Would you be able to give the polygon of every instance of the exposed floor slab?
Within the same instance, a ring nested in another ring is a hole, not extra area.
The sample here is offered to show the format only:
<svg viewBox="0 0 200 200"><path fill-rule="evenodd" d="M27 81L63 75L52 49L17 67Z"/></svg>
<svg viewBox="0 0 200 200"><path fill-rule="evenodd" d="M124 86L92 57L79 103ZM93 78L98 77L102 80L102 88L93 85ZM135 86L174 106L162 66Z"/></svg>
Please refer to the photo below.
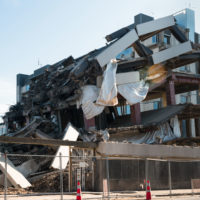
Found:
<svg viewBox="0 0 200 200"><path fill-rule="evenodd" d="M160 145L137 144L128 143L108 142L100 142L96 150L96 152L104 156L117 157L126 157L141 158L145 159L146 158L153 159L180 160L200 160L200 148L198 147L180 146Z"/></svg>

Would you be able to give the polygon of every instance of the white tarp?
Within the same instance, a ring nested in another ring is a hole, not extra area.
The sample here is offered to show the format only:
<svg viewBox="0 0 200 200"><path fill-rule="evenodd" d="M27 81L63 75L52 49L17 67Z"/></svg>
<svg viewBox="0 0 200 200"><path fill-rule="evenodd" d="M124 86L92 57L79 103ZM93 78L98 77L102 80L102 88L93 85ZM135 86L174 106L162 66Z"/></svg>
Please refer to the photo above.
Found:
<svg viewBox="0 0 200 200"><path fill-rule="evenodd" d="M116 82L116 78L117 62L113 59L107 66L106 71L105 69L103 81L100 91L100 93L96 102L96 104L107 106L114 106L118 104L117 93L119 92L127 101L129 105L135 104L144 100L148 92L149 86L143 81L139 81L135 82L135 80L132 80L132 83L122 84L117 85Z"/></svg>
<svg viewBox="0 0 200 200"><path fill-rule="evenodd" d="M82 95L80 99L77 103L77 106L81 105L82 107L83 112L86 118L86 119L90 119L93 117L98 115L103 112L105 106L114 106L118 104L118 100L117 95L118 92L126 99L128 104L132 105L140 102L145 99L146 96L148 92L149 86L143 81L136 81L133 75L133 78L132 83L120 84L117 85L116 81L117 61L115 60L111 60L111 61L107 66L106 70L104 72L103 80L100 91L95 85L87 85L83 87L82 88Z"/></svg>
<svg viewBox="0 0 200 200"><path fill-rule="evenodd" d="M58 169L62 169L63 170L65 169L68 163L69 159L69 146L59 146L59 147L55 156L51 165L51 167ZM77 141L79 134L79 132L70 124L72 123L68 123L68 124L64 131L65 133L63 139L64 140L73 141ZM60 165L60 157L59 157L60 155L64 157L61 158L62 160L62 166Z"/></svg>
<svg viewBox="0 0 200 200"><path fill-rule="evenodd" d="M120 85L117 86L118 90L118 91L127 101L127 103L131 105L134 104L138 103L144 100L145 99L148 92L149 87L147 83L146 85L144 81L138 81L140 82L131 83Z"/></svg>
<svg viewBox="0 0 200 200"><path fill-rule="evenodd" d="M132 140L128 142L131 142L136 144L147 143L145 144L159 143L159 139L160 140L163 142L164 142L177 138L181 137L181 135L178 118L176 115L175 117L170 119L170 122L167 122L159 126L159 129L155 131L149 132L148 132L140 137L136 136L138 137L132 138Z"/></svg>
<svg viewBox="0 0 200 200"><path fill-rule="evenodd" d="M94 103L97 99L99 94L99 88L93 85L87 85L83 87L82 88L82 98L81 96L80 104L82 105L82 109L84 114L87 119L91 119L93 117L98 115L103 112L104 108L104 106L98 105Z"/></svg>
<svg viewBox="0 0 200 200"><path fill-rule="evenodd" d="M118 104L117 94L116 77L117 64L116 60L110 60L112 61L108 64L106 69L104 73L103 80L99 95L96 102L98 105L109 106L114 106Z"/></svg>

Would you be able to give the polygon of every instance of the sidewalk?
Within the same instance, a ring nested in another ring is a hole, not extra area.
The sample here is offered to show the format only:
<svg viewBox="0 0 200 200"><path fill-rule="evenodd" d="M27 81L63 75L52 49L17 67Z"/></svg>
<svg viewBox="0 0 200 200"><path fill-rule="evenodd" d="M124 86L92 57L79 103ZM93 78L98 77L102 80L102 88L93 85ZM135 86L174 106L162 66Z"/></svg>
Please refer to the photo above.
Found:
<svg viewBox="0 0 200 200"><path fill-rule="evenodd" d="M189 188L184 190L173 190L172 193L172 198L170 198L168 190L163 190L151 191L152 197L154 199L174 199L172 200L181 199L189 199L193 200L200 199L200 190L194 190L195 194L196 195L192 196L192 192ZM40 194L36 195L32 194L31 196L29 195L8 195L7 199L10 200L60 200L61 196L57 194ZM144 200L146 195L145 191L140 191L130 192L126 191L128 192L111 192L110 195L110 200L119 199L127 200L132 199ZM89 199L93 200L98 199L103 199L102 197L102 193L92 192L83 192L82 195L82 199L84 200ZM64 194L63 200L72 200L76 199L76 193L72 193L68 194ZM5 197L2 195L0 195L0 199L2 199Z"/></svg>

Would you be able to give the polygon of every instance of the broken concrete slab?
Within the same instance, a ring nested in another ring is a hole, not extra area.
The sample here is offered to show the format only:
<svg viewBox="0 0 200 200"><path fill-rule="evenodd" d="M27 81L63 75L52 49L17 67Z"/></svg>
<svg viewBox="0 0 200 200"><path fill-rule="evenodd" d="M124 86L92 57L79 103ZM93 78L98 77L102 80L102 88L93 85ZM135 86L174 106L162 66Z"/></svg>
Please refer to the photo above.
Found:
<svg viewBox="0 0 200 200"><path fill-rule="evenodd" d="M175 20L173 16L172 15L170 16L165 17L155 20L140 24L137 25L136 28L138 34L140 39L143 40L144 40L152 36L151 32L153 35L158 32L168 28L174 25L175 25Z"/></svg>
<svg viewBox="0 0 200 200"><path fill-rule="evenodd" d="M121 73L117 73L116 76L116 84L119 85L130 83L132 83L140 81L140 75L139 71L132 71L134 72Z"/></svg>
<svg viewBox="0 0 200 200"><path fill-rule="evenodd" d="M132 83L140 81L140 73L137 71L132 71L134 72L129 72L117 73L116 76L116 84L119 85L130 83ZM103 80L103 76L98 76L96 80L97 80L96 83L98 84L96 84L98 88L102 88L101 87Z"/></svg>
<svg viewBox="0 0 200 200"><path fill-rule="evenodd" d="M5 182L5 178L4 174L1 174L0 177L0 185L4 186ZM9 181L8 179L7 181L7 187L11 187L12 185Z"/></svg>
<svg viewBox="0 0 200 200"><path fill-rule="evenodd" d="M23 188L27 188L31 186L31 185L28 180L24 177L20 171L18 170L17 169L7 157L7 177L10 182L13 186L17 188L19 187ZM5 164L5 159L3 155L4 154L0 154L0 169L4 174L6 173Z"/></svg>
<svg viewBox="0 0 200 200"><path fill-rule="evenodd" d="M51 165L51 167L58 169L63 169L63 171L66 167L68 163L69 159L69 146L60 146L58 149L56 154ZM72 123L68 123L68 124L64 131L65 134L64 135L63 140L76 141L77 141L79 134L79 132L70 124ZM62 157L62 167L60 164L60 157L59 157L60 155L65 157Z"/></svg>
<svg viewBox="0 0 200 200"><path fill-rule="evenodd" d="M122 37L108 46L107 48L98 54L95 58L98 62L101 67L103 67L110 62L111 59L115 59L117 55L131 45L136 41L139 39L137 34L135 30L135 28L127 33Z"/></svg>
<svg viewBox="0 0 200 200"><path fill-rule="evenodd" d="M30 133L36 129L41 123L42 122L42 118L40 117L35 117L32 122L31 122L24 127L20 130L14 133L10 133L7 135L12 136L18 136L16 137L21 136L26 134L27 136L29 132Z"/></svg>
<svg viewBox="0 0 200 200"><path fill-rule="evenodd" d="M28 177L28 175L35 172L39 169L40 165L41 164L37 164L32 158L31 160L29 160L16 167L16 169L20 172L26 177Z"/></svg>
<svg viewBox="0 0 200 200"><path fill-rule="evenodd" d="M167 61L169 59L173 58L182 54L187 53L192 51L192 46L190 41L189 41L182 43L178 45L174 46L159 52L153 54L152 57L154 64L158 64L162 62Z"/></svg>
<svg viewBox="0 0 200 200"><path fill-rule="evenodd" d="M34 160L30 159L32 160L29 160L16 167L16 169L20 172L26 177L28 177L28 175L35 172L39 169L40 165L41 164L37 164ZM4 185L4 175L2 175L4 174L0 175L0 185ZM9 182L11 181L7 181L7 186L10 187L13 185Z"/></svg>
<svg viewBox="0 0 200 200"><path fill-rule="evenodd" d="M178 41L182 43L187 41L188 40L186 36L184 34L178 27L179 26L175 25L171 27L170 30L171 32Z"/></svg>
<svg viewBox="0 0 200 200"><path fill-rule="evenodd" d="M36 129L34 135L36 138L45 139L52 139L52 137L51 137L38 129Z"/></svg>
<svg viewBox="0 0 200 200"><path fill-rule="evenodd" d="M132 24L128 26L120 29L110 34L105 37L108 43L109 42L113 41L113 40L121 37L131 30L135 28L135 24Z"/></svg>

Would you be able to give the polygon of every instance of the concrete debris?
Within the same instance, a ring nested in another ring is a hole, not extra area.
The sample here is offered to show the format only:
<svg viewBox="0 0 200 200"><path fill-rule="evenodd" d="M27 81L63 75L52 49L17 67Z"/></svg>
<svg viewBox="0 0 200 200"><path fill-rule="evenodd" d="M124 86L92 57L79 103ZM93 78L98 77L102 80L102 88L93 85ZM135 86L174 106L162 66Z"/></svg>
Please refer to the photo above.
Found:
<svg viewBox="0 0 200 200"><path fill-rule="evenodd" d="M52 167L56 169L63 169L63 171L66 167L68 163L69 159L69 146L60 146L57 151L52 163L51 166ZM65 130L64 131L64 135L63 140L76 141L77 141L79 134L79 133L69 122ZM60 166L60 157L58 156L65 156L61 158L62 160L62 166Z"/></svg>
<svg viewBox="0 0 200 200"><path fill-rule="evenodd" d="M172 47L168 49L164 50L160 52L154 53L152 56L154 64L156 64L161 63L169 59L179 56L179 55L187 53L192 51L192 48L191 43L192 42L188 41L184 43L182 43L180 44Z"/></svg>
<svg viewBox="0 0 200 200"><path fill-rule="evenodd" d="M110 137L108 130L93 130L88 132L83 129L80 129L80 137L83 141L88 142L92 141L93 142L108 141Z"/></svg>
<svg viewBox="0 0 200 200"><path fill-rule="evenodd" d="M98 54L95 58L98 62L101 67L103 67L110 62L110 60L114 59L117 55L125 49L132 45L133 43L139 39L137 34L135 30L135 28L127 33L119 39L108 45L108 46L105 50Z"/></svg>
<svg viewBox="0 0 200 200"><path fill-rule="evenodd" d="M17 188L19 187L23 188L27 188L31 186L31 185L27 179L22 175L22 173L18 170L17 169L7 157L7 177L10 182L13 186ZM0 167L1 171L5 174L6 172L5 165L6 167L5 163L5 159L3 155L4 154L0 154Z"/></svg>
<svg viewBox="0 0 200 200"><path fill-rule="evenodd" d="M140 38L140 39L144 40L156 34L156 33L166 29L175 25L175 20L173 16L172 15L170 16L165 17L155 20L140 24L136 25L136 29L138 34Z"/></svg>
<svg viewBox="0 0 200 200"><path fill-rule="evenodd" d="M128 140L128 141L135 144L143 144L141 143L150 144L160 144L164 142L166 142L172 140L176 138L180 138L181 136L181 134L178 120L177 116L175 117L170 119L170 121L158 126L158 130L148 132L144 134L139 135L141 136L131 137L133 138Z"/></svg>
<svg viewBox="0 0 200 200"><path fill-rule="evenodd" d="M58 139L62 140L92 142L110 141L112 137L115 133L111 129L115 127L117 131L130 134L137 132L141 135L148 132L148 136L142 138L142 141L148 143L157 143L165 141L169 138L179 137L181 128L177 127L177 119L175 124L169 122L171 116L165 121L156 124L152 113L148 113L148 121L145 125L140 109L139 103L146 99L159 98L166 89L165 85L170 81L170 85L167 89L167 100L173 102L168 96L175 91L170 88L177 79L172 73L173 69L192 63L199 61L200 55L200 45L191 43L187 38L187 31L177 25L173 16L168 16L163 18L154 20L139 24L132 24L106 36L107 42L106 46L94 50L78 58L68 57L52 65L47 65L37 70L31 75L17 74L17 104L12 106L3 118L6 131L5 136L18 137L23 137L28 140L33 137L38 139ZM29 157L22 161L13 157L8 159L8 174L9 182L15 187L27 188L31 186L29 179L33 183L33 187L40 188L41 184L45 182L42 178L51 174L52 179L54 178L58 179L58 174L51 168L58 169L66 169L69 159L69 147L65 146L61 146L57 149L53 147L18 144L5 144L0 146L0 152L37 155L55 155L53 159L49 158L41 159ZM111 150L111 155L115 155L118 145L108 144L101 144L99 148L99 152L106 155ZM161 41L165 32L173 35L181 44L174 46L170 46ZM155 53L151 48L151 45L147 45L144 41L153 36L158 36L159 41L153 45L158 47ZM198 90L200 81L200 77L190 75L192 90ZM191 113L195 113L195 121L199 117L199 113L187 111L183 115L178 117L184 120L191 116ZM179 82L176 89L182 91L182 81L186 79L185 75L181 78L177 75ZM3 173L5 170L5 166L4 159L1 154L0 161L0 168ZM124 153L128 149L122 144L120 145ZM60 166L60 155L65 156L62 160L62 166ZM154 90L160 86L159 95ZM79 155L80 152L74 150L72 153ZM158 116L159 120L162 114L167 112L165 111ZM134 148L130 153L135 154ZM119 155L121 155L120 149L118 149ZM0 183L3 179L0 175ZM135 148L135 150L142 150L139 148ZM159 157L157 152L155 157ZM50 191L54 189L49 188Z"/></svg>

